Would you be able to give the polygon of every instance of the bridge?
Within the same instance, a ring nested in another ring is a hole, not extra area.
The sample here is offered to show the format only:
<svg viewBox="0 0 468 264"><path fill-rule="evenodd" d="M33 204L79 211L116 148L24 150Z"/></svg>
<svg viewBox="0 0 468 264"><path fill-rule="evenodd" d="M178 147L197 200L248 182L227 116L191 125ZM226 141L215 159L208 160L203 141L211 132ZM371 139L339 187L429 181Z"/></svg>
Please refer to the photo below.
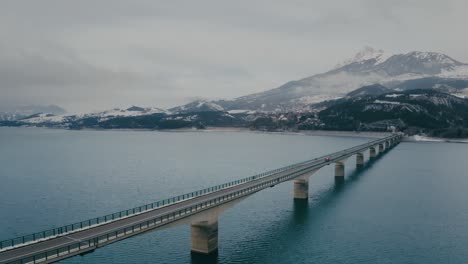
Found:
<svg viewBox="0 0 468 264"><path fill-rule="evenodd" d="M364 156L369 150L369 158L373 159L395 146L401 141L402 136L398 134L393 135L310 160L280 168L253 176L215 186L111 214L40 232L6 240L0 242L0 264L7 263L21 264L26 263L52 263L70 257L91 252L98 248L123 239L151 230L165 228L181 224L191 224L191 251L200 254L208 254L218 251L218 216L225 210L250 195L262 190L287 181L294 181L294 199L308 199L308 184L310 176L319 169L332 163L335 163L335 180L343 180L345 175L344 162L352 156L356 155L356 166L361 168L364 164Z"/></svg>

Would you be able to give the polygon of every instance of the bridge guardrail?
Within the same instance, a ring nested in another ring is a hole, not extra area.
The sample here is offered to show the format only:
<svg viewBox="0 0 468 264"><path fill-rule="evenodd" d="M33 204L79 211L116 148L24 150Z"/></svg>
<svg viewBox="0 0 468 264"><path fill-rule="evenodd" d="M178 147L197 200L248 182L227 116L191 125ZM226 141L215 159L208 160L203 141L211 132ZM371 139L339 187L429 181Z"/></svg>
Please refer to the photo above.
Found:
<svg viewBox="0 0 468 264"><path fill-rule="evenodd" d="M334 153L322 156L314 159L301 162L290 165L255 175L226 183L203 189L151 203L99 217L94 218L72 224L50 229L44 231L17 237L16 238L0 241L0 252L5 250L22 246L48 239L72 233L81 230L93 227L124 218L136 215L141 213L160 208L182 201L190 199L228 188L241 184L262 178L300 166L305 165L309 163L321 161L326 157L333 157L342 154L344 151L339 151ZM393 135L385 138L362 144L346 150L346 152L351 152L354 150L366 148L397 136Z"/></svg>

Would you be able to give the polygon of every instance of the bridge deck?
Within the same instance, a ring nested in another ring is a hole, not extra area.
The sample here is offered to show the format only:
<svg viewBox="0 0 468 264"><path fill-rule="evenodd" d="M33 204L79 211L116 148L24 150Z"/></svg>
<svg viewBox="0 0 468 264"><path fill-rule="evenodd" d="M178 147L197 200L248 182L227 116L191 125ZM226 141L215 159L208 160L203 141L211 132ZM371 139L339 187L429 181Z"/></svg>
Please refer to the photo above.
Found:
<svg viewBox="0 0 468 264"><path fill-rule="evenodd" d="M336 162L376 145L394 138L400 139L395 135L367 143L342 151L325 156L330 158L330 161L325 161L323 157L301 163L288 169L262 177L254 178L250 181L223 189L198 196L159 208L150 210L134 215L71 233L6 250L0 252L0 263L48 263L57 261L64 258L83 253L108 244L173 222L232 201L285 181L291 180L300 176L314 171L332 162Z"/></svg>

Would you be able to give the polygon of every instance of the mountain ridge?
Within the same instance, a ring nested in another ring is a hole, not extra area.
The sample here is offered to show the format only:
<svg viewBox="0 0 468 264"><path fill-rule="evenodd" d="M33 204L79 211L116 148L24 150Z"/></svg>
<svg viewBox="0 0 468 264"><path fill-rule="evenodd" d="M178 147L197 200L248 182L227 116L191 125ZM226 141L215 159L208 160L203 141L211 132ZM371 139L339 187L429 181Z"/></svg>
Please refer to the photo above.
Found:
<svg viewBox="0 0 468 264"><path fill-rule="evenodd" d="M441 53L412 51L404 54L383 55L383 51L370 53L374 56L356 54L359 59L350 61L345 65L326 72L317 74L297 80L288 82L274 89L239 97L232 100L223 100L213 101L228 110L243 109L261 111L300 111L307 103L324 101L327 97L341 97L353 90L363 86L378 83L385 86L386 83L403 81L439 75L450 77L450 72L462 72L464 78L468 78L468 67L460 69L468 65ZM460 74L455 76L460 79Z"/></svg>
<svg viewBox="0 0 468 264"><path fill-rule="evenodd" d="M382 51L369 48L356 56L345 65L327 72L288 82L277 88L228 100L198 100L166 110L162 108L133 106L124 109L116 108L100 112L74 115L56 115L48 113L40 113L13 120L0 121L0 126L35 126L56 127L72 129L92 128L103 129L135 128L152 129L203 128L210 126L225 126L248 127L258 130L333 129L342 130L384 130L391 126L403 129L414 126L424 129L443 129L468 126L467 121L468 104L464 104L455 112L437 103L447 100L454 102L468 97L468 70L464 73L464 67L468 66L443 54L431 52L409 52L404 54L390 55ZM433 94L432 98L440 98L427 105L421 105L421 101L408 100L404 102L398 100L404 97L393 99L411 91L416 92L423 89L426 94ZM433 127L427 127L422 123L418 123L418 119L425 120L430 124L437 124ZM412 120L405 120L401 113L412 115ZM438 112L442 114L447 122L436 118ZM364 122L373 116L379 117L370 123ZM350 112L342 106L347 106L355 110ZM340 114L329 114L338 109ZM357 107L365 105L366 109ZM388 116L398 116L389 119Z"/></svg>

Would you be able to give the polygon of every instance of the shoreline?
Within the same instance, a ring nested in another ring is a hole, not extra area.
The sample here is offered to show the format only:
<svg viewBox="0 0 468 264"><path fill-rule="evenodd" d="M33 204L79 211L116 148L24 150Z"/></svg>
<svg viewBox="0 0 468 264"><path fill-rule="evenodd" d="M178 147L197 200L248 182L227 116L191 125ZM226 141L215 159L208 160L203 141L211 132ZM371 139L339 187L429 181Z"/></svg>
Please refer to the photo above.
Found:
<svg viewBox="0 0 468 264"><path fill-rule="evenodd" d="M221 128L217 127L208 127L208 128L200 130L185 129L177 130L171 130L177 132L197 132L195 131L204 132L249 132L256 133L275 134L294 135L317 136L325 136L348 137L355 137L378 138L392 134L389 132L372 132L364 131L366 132L344 131L337 131L315 130L309 130L287 131L269 131L253 130L246 128L225 127Z"/></svg>
<svg viewBox="0 0 468 264"><path fill-rule="evenodd" d="M153 129L126 128L118 129L90 128L76 129L72 129L53 127L20 126L19 126L1 126L8 128L33 128L57 130L72 131L100 131L133 132L138 132L142 131L149 132L162 132L160 133L168 132L172 133L176 132L180 133L195 132L203 133L218 132L241 132L256 133L269 134L292 135L315 136L347 137L370 138L378 138L390 135L392 133L390 132L360 131L361 132L353 131L323 130L308 130L286 131L270 131L254 130L243 127L208 127L204 129L189 128L169 129L165 129L161 130ZM427 142L464 143L468 143L468 138L463 138L459 139L455 138L444 138L430 137L422 135L415 135L411 136L405 136L403 139L404 142Z"/></svg>
<svg viewBox="0 0 468 264"><path fill-rule="evenodd" d="M72 131L104 131L127 132L159 132L163 133L172 132L184 133L193 132L207 133L214 132L245 132L254 133L271 134L294 135L317 136L325 136L348 137L357 137L378 138L392 134L389 132L378 132L366 131L358 132L354 131L320 130L308 130L286 131L270 131L254 130L243 127L208 127L204 129L186 128L156 130L158 129L132 128L112 129L94 128L72 129L53 127L20 126L1 126L7 128L29 128L57 130Z"/></svg>

